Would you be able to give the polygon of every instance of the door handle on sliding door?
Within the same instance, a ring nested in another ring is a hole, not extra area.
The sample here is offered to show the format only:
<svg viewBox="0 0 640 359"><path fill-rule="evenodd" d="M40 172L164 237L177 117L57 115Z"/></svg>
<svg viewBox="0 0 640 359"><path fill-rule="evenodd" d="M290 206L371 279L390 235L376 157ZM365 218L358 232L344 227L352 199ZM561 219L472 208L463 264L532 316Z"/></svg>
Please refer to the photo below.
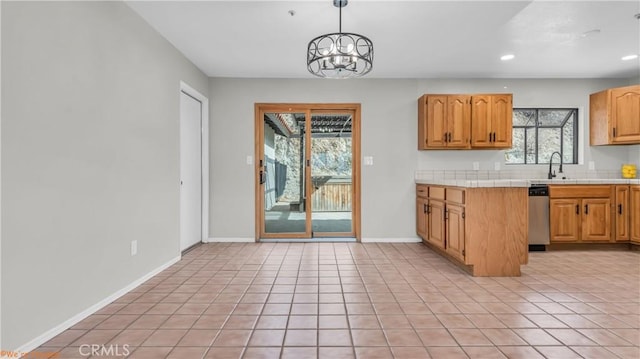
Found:
<svg viewBox="0 0 640 359"><path fill-rule="evenodd" d="M266 181L266 172L261 170L260 173L260 184L264 184Z"/></svg>

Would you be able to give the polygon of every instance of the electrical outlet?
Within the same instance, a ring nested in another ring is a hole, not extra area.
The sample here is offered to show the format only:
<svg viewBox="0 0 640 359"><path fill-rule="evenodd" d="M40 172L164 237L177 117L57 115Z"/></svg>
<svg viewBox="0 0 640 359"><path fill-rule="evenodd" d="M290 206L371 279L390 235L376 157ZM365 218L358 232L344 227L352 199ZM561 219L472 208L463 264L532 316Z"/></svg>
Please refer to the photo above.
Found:
<svg viewBox="0 0 640 359"><path fill-rule="evenodd" d="M371 156L365 156L364 159L364 165L368 166L372 166L373 164L373 157Z"/></svg>
<svg viewBox="0 0 640 359"><path fill-rule="evenodd" d="M473 162L473 170L478 171L480 166L479 167L479 162L475 161L477 162Z"/></svg>
<svg viewBox="0 0 640 359"><path fill-rule="evenodd" d="M137 245L137 240L133 240L132 242L131 240L131 249L130 247L131 252L131 256L135 256L136 255L138 250Z"/></svg>
<svg viewBox="0 0 640 359"><path fill-rule="evenodd" d="M500 171L500 162L495 162L494 165L494 170L496 171Z"/></svg>
<svg viewBox="0 0 640 359"><path fill-rule="evenodd" d="M591 170L595 170L595 162L593 161L589 161L588 164L588 169Z"/></svg>

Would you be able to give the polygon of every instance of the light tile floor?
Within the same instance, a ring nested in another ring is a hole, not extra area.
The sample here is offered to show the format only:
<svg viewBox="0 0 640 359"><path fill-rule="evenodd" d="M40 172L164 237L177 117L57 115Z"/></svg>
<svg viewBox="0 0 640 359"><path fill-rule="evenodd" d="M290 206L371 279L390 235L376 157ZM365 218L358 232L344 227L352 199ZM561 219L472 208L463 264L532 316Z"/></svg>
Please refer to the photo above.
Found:
<svg viewBox="0 0 640 359"><path fill-rule="evenodd" d="M128 344L129 358L297 358L527 358L640 358L640 251L561 251L530 253L530 263L523 267L523 276L513 278L473 278L421 244L297 243L204 244L187 253L181 261L43 345L38 351L59 352L59 358L84 358L79 349L82 344L119 345L121 355Z"/></svg>

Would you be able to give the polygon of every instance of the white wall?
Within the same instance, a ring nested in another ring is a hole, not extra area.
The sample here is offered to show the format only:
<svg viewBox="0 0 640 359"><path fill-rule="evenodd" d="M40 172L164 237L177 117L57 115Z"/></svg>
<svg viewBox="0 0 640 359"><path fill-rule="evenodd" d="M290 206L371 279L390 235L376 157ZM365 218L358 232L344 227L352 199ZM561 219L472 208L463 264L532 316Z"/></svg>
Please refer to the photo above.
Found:
<svg viewBox="0 0 640 359"><path fill-rule="evenodd" d="M207 93L207 77L122 2L2 2L2 160L2 349L9 350L23 346L153 270L179 256L179 89L181 79L202 93ZM138 239L138 256L130 256L130 241Z"/></svg>
<svg viewBox="0 0 640 359"><path fill-rule="evenodd" d="M254 234L254 182L253 167L246 165L245 156L254 154L254 102L315 102L362 103L362 156L374 156L374 166L362 166L362 238L415 238L414 191L414 172L419 169L472 169L473 161L480 161L482 170L493 170L496 160L505 168L503 151L417 151L417 98L424 93L460 93L513 92L515 107L578 107L583 140L588 142L588 108L589 94L607 88L626 84L626 80L523 80L476 79L470 80L379 80L373 79L341 80L234 79L214 78L210 80L211 116L210 151L211 167L215 168L211 185L210 238L252 238ZM592 147L584 146L584 163L595 160L597 169L618 169L628 158L628 146ZM574 165L574 169L586 168L586 165ZM518 169L510 166L506 169Z"/></svg>

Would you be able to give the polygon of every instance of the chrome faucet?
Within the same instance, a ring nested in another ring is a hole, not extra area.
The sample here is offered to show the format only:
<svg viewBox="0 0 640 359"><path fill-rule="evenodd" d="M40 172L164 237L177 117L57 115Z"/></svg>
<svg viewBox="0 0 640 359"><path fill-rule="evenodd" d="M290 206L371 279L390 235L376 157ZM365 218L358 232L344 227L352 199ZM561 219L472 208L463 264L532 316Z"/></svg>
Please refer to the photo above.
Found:
<svg viewBox="0 0 640 359"><path fill-rule="evenodd" d="M549 166L548 179L551 179L557 176L556 175L555 171L552 172L552 168L553 160L554 155L557 154L560 159L559 172L559 173L563 173L562 167L563 163L562 155L559 152L555 151L551 154L550 159Z"/></svg>

